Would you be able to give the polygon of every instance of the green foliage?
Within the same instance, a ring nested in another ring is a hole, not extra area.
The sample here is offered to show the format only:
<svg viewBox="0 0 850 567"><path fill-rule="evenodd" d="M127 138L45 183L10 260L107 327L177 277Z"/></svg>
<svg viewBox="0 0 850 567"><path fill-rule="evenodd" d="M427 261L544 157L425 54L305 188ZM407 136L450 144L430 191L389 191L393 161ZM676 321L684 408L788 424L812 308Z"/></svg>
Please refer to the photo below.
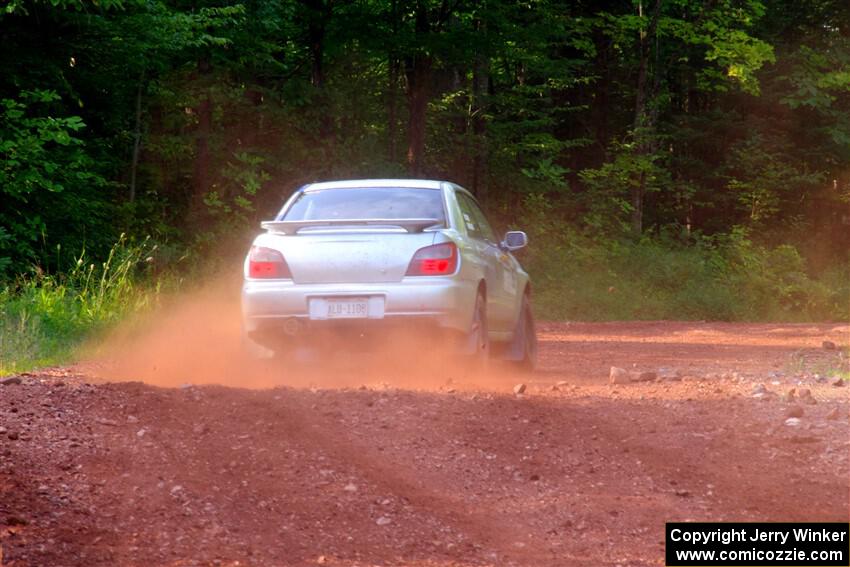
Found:
<svg viewBox="0 0 850 567"><path fill-rule="evenodd" d="M636 149L639 142L631 141L624 143L613 143L609 155L613 156L598 168L588 168L581 171L579 175L587 191L583 198L587 212L584 217L584 223L595 230L621 232L628 231L627 216L632 212L633 207L629 200L630 193L641 183L647 193L660 192L668 189L671 184L669 170L666 166L664 152L641 152Z"/></svg>
<svg viewBox="0 0 850 567"><path fill-rule="evenodd" d="M74 220L91 215L83 221L93 226L103 202L96 197L96 191L105 187L108 182L98 174L93 158L84 150L84 141L78 136L84 125L79 116L57 117L50 112L51 104L59 101L58 94L50 91L23 91L17 99L0 99L0 205L0 259L0 278L11 270L21 270L26 264L39 258L39 241L52 223L62 222L62 227L56 227L55 234L65 234L65 242L81 242L83 238L82 230L73 224Z"/></svg>
<svg viewBox="0 0 850 567"><path fill-rule="evenodd" d="M664 2L660 10L657 27L659 58L663 57L672 64L685 64L695 70L696 83L702 90L728 91L732 82L748 93L759 94L759 83L756 74L764 65L775 61L773 46L752 34L756 23L765 13L765 5L757 0L739 3L728 1L708 3L696 1ZM619 48L624 50L636 37L647 34L653 2L645 2L643 16L634 13L600 12L600 25L614 40Z"/></svg>
<svg viewBox="0 0 850 567"><path fill-rule="evenodd" d="M269 174L263 169L264 157L241 152L234 155L232 161L227 164L223 170L221 184L214 185L213 190L205 195L204 200L210 219L209 225L196 233L196 244L201 254L223 250L222 240L244 231L251 226L250 221L256 218L255 199L262 185L270 179ZM245 243L239 242L240 246Z"/></svg>
<svg viewBox="0 0 850 567"><path fill-rule="evenodd" d="M132 0L125 2L122 0L8 0L4 8L5 14L27 14L32 7L39 4L44 4L58 10L81 11L85 11L93 8L106 10L117 9L123 9L128 5L141 3L144 0Z"/></svg>
<svg viewBox="0 0 850 567"><path fill-rule="evenodd" d="M795 110L806 110L814 114L817 120L811 125L823 134L825 139L832 142L830 149L846 158L850 152L850 116L848 116L850 87L850 41L847 37L832 38L827 35L826 44L817 49L806 45L800 46L796 52L790 55L791 71L783 80L790 84L790 88L782 96L782 103Z"/></svg>
<svg viewBox="0 0 850 567"><path fill-rule="evenodd" d="M85 126L79 115L61 118L34 115L33 108L59 100L59 96L53 91L22 92L18 100L10 99L1 99L2 113L0 127L0 185L7 196L25 202L29 194L39 190L59 192L68 184L90 182L94 176L87 171L91 166L86 154L78 148L84 143L76 135Z"/></svg>
<svg viewBox="0 0 850 567"><path fill-rule="evenodd" d="M793 208L787 201L796 197L800 188L813 188L823 181L822 173L805 171L805 165L790 157L793 153L788 146L780 148L772 147L777 138L768 140L756 131L731 149L728 161L728 189L736 194L739 205L748 217L751 224L760 225L782 211L795 215Z"/></svg>

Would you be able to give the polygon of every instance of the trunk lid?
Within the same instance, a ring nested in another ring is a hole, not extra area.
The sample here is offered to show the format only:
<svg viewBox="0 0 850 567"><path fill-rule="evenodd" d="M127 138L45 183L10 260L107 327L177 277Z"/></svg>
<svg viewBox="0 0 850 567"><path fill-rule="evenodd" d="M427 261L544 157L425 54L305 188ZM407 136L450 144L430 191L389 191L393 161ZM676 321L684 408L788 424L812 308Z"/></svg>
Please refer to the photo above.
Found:
<svg viewBox="0 0 850 567"><path fill-rule="evenodd" d="M268 233L259 237L256 244L279 250L284 256L292 274L293 281L298 284L369 283L397 282L402 280L416 250L434 243L436 232L409 233L405 230L364 228L348 229L322 228L309 230L302 230L295 234Z"/></svg>

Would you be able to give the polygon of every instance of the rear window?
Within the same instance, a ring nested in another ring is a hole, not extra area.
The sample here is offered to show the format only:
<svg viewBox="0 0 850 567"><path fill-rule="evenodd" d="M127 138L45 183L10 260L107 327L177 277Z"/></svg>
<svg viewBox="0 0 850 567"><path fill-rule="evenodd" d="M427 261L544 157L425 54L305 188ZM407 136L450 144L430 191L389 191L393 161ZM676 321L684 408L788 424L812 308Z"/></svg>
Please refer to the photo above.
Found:
<svg viewBox="0 0 850 567"><path fill-rule="evenodd" d="M286 212L277 220L296 221L346 219L358 220L379 219L434 218L445 224L445 214L441 190L435 189L381 187L379 188L344 188L307 191L300 194Z"/></svg>

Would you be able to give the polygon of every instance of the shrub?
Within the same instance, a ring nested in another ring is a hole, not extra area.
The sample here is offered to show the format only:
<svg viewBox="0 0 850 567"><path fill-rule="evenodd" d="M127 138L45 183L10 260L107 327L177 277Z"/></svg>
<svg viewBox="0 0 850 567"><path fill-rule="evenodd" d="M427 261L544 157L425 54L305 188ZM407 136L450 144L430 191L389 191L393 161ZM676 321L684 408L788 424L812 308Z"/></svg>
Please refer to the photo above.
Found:
<svg viewBox="0 0 850 567"><path fill-rule="evenodd" d="M740 231L721 237L701 237L687 243L663 235L639 240L595 238L563 226L556 232L549 226L544 234L532 234L532 242L524 261L533 279L538 313L550 319L618 320L631 319L750 320L792 321L813 320L850 320L850 263L833 267L816 277L809 273L805 261L793 246L782 245L771 248L757 245Z"/></svg>

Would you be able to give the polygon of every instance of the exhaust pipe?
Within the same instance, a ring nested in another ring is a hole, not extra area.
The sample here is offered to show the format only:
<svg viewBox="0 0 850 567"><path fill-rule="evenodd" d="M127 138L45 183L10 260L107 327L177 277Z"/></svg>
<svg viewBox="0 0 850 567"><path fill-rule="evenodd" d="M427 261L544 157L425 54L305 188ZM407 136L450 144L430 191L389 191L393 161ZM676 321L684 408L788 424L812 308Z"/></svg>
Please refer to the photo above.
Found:
<svg viewBox="0 0 850 567"><path fill-rule="evenodd" d="M301 330L302 325L297 318L292 317L288 319L284 322L283 329L286 334L290 336L294 336L298 334Z"/></svg>

